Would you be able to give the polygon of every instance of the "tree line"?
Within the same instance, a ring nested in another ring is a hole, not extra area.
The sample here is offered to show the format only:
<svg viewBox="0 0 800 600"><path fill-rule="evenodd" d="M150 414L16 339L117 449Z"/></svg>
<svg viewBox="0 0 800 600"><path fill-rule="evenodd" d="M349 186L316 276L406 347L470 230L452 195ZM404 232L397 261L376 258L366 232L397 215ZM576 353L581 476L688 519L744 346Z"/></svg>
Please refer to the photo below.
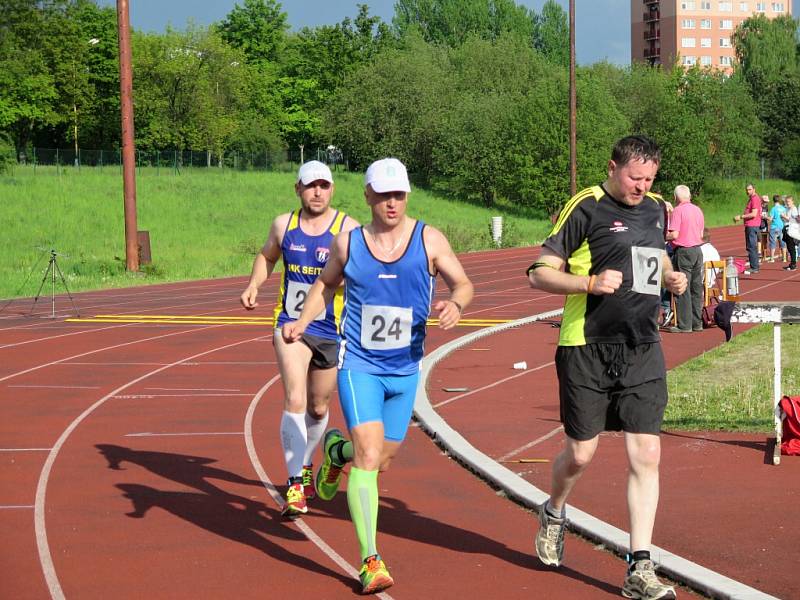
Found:
<svg viewBox="0 0 800 600"><path fill-rule="evenodd" d="M373 15L361 4L356 15L336 24L290 31L281 3L274 0L243 0L219 23L148 33L135 31L132 38L136 143L143 150L207 150L215 155L334 145L348 155L350 168L360 170L377 156L394 155L406 161L419 184L488 205L502 200L551 214L568 193L568 28L566 12L552 0L548 0L539 13L509 0L397 0L391 24ZM759 157L766 156L780 175L800 178L800 82L796 21L787 16L771 21L761 16L746 21L733 36L738 60L732 77L699 68L620 67L603 62L577 69L579 187L602 180L611 142L632 131L652 135L663 147L664 159L658 183L664 191L681 182L700 192L707 176L754 173ZM116 12L91 0L0 0L0 129L22 162L32 147L119 147L119 87Z"/></svg>

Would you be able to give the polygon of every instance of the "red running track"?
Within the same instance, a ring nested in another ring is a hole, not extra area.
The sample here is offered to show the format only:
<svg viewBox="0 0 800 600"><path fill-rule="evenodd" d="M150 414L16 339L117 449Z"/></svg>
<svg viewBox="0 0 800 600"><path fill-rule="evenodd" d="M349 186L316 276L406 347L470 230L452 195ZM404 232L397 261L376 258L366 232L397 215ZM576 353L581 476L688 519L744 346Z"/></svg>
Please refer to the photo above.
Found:
<svg viewBox="0 0 800 600"><path fill-rule="evenodd" d="M257 325L74 323L22 315L31 303L18 301L0 316L0 520L6 538L0 558L0 596L11 598L202 598L279 596L297 591L318 598L349 598L356 594L357 547L343 493L328 504L316 500L308 517L293 524L280 520L276 483L281 491L285 473L277 435L282 394L272 351L270 327ZM618 597L624 565L619 558L571 536L565 566L556 571L542 567L532 555L533 515L505 499L447 457L414 426L400 456L382 480L379 547L397 581L384 598L554 597L583 598ZM788 459L777 469L762 465L764 436L730 435L726 444L702 434L685 437L666 435L663 501L655 543L673 550L712 568L744 554L744 570L724 574L785 598L797 589L779 566L798 562L764 513L781 514L796 465ZM444 417L483 451L499 458L558 426L553 367L545 367L438 408ZM246 316L238 304L243 278L79 294L76 299L83 315L101 314ZM461 257L479 293L464 317L510 319L559 307L562 299L531 291L523 273L537 251L516 249ZM508 360L528 360L529 367L552 359L554 329L539 324L519 331L516 340L494 335L439 365L429 388L434 403L442 382L487 386L510 375ZM624 528L621 445L603 442L596 463L579 486L574 504ZM721 332L711 331L664 343L670 362L682 360L722 341ZM758 298L783 299L777 293L796 284L796 278L767 268L743 289ZM762 531L745 550L724 537L737 528ZM736 237L723 231L715 241L723 254L739 250L741 231ZM522 475L546 490L548 467L535 464ZM429 349L465 333L464 327L445 333L431 328ZM551 456L558 446L557 435L535 447L536 454ZM690 465L672 459L684 445L694 454ZM277 292L274 282L266 287L261 317ZM724 477L739 484L720 489L714 482ZM332 424L342 424L338 408L333 409ZM752 556L752 545L764 546L763 555ZM58 297L62 317L69 304Z"/></svg>

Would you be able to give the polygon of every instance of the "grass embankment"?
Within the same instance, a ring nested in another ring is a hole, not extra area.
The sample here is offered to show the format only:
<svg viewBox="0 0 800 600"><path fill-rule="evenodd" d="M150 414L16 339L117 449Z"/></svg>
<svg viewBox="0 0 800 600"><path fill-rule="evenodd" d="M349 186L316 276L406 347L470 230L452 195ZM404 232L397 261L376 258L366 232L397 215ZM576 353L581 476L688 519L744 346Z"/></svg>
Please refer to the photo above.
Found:
<svg viewBox="0 0 800 600"><path fill-rule="evenodd" d="M668 375L669 401L665 416L664 429L677 430L773 431L773 325L762 325L743 333L734 335L730 343L726 343L670 371ZM789 395L800 395L800 367L796 358L800 355L800 326L782 325L782 392Z"/></svg>
<svg viewBox="0 0 800 600"><path fill-rule="evenodd" d="M12 174L0 178L0 225L5 243L0 259L0 298L35 295L52 247L62 254L59 263L71 291L249 274L252 261L266 238L271 221L276 215L296 208L300 204L293 192L295 173L246 172L210 169L187 169L176 176L172 171L143 168L137 171L138 230L149 230L153 262L136 275L125 272L125 258L122 183L118 167L80 169L44 167L31 168L17 167ZM445 231L457 253L493 247L490 231L491 216L504 215L504 246L532 245L542 240L550 228L547 220L518 217L518 211L484 208L437 197L422 189L413 190L408 213ZM337 172L334 205L365 223L370 216L363 195L363 175Z"/></svg>

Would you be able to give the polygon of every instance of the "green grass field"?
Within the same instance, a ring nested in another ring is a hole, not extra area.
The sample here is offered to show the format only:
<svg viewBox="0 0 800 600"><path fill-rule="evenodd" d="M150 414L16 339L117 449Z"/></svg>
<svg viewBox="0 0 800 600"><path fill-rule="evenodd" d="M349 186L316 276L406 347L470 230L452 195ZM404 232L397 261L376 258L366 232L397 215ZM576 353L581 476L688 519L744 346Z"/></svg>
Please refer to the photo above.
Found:
<svg viewBox="0 0 800 600"><path fill-rule="evenodd" d="M730 343L726 343L670 371L668 375L669 402L665 416L664 428L674 430L713 430L769 432L773 430L773 325L762 325L743 333L734 335ZM796 358L800 355L800 326L782 326L782 387L785 394L800 395L800 367Z"/></svg>
<svg viewBox="0 0 800 600"><path fill-rule="evenodd" d="M0 261L0 298L35 295L51 248L63 254L58 261L71 291L249 274L253 258L265 241L272 218L300 205L293 191L294 173L249 172L209 169L186 169L178 175L169 170L140 169L137 174L138 229L149 231L153 262L138 274L126 273L121 172L116 167L80 169L45 167L29 168L19 167L0 180L0 224L6 241ZM532 245L541 241L550 228L547 220L513 217L510 210L491 210L434 196L423 189L413 190L408 213L445 231L457 253L492 247L490 224L493 215L504 215L504 246ZM358 174L337 172L334 205L365 223L370 216L363 195L363 177Z"/></svg>

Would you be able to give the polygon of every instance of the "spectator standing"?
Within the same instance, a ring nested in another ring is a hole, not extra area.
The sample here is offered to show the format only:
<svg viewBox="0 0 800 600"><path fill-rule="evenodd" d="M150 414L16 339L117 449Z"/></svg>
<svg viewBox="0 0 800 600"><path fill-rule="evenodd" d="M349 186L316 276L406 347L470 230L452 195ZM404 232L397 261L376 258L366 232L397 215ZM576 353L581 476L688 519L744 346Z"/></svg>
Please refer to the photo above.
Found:
<svg viewBox="0 0 800 600"><path fill-rule="evenodd" d="M745 241L749 260L750 274L756 274L759 272L759 257L758 248L759 228L761 224L761 199L756 192L754 185L750 183L746 187L746 192L748 195L748 200L743 213L734 217L735 222L743 221L745 232Z"/></svg>
<svg viewBox="0 0 800 600"><path fill-rule="evenodd" d="M769 262L775 262L775 250L780 248L780 256L785 260L784 256L786 249L786 245L783 240L784 218L786 211L781 196L777 194L773 196L773 205L768 214L769 230Z"/></svg>
<svg viewBox="0 0 800 600"><path fill-rule="evenodd" d="M793 196L790 195L786 197L786 223L783 232L783 238L786 244L789 260L789 264L782 268L787 271L795 271L797 267L797 240L789 232L800 228L800 212L795 205ZM796 225L792 226L793 222Z"/></svg>
<svg viewBox="0 0 800 600"><path fill-rule="evenodd" d="M703 284L703 256L701 248L703 243L704 217L702 210L691 202L691 194L688 186L680 185L675 188L674 195L676 204L669 223L667 237L672 242L674 249L673 262L675 269L687 276L688 293L676 297L677 326L669 328L670 333L689 333L693 331L702 331L702 311L704 295Z"/></svg>

